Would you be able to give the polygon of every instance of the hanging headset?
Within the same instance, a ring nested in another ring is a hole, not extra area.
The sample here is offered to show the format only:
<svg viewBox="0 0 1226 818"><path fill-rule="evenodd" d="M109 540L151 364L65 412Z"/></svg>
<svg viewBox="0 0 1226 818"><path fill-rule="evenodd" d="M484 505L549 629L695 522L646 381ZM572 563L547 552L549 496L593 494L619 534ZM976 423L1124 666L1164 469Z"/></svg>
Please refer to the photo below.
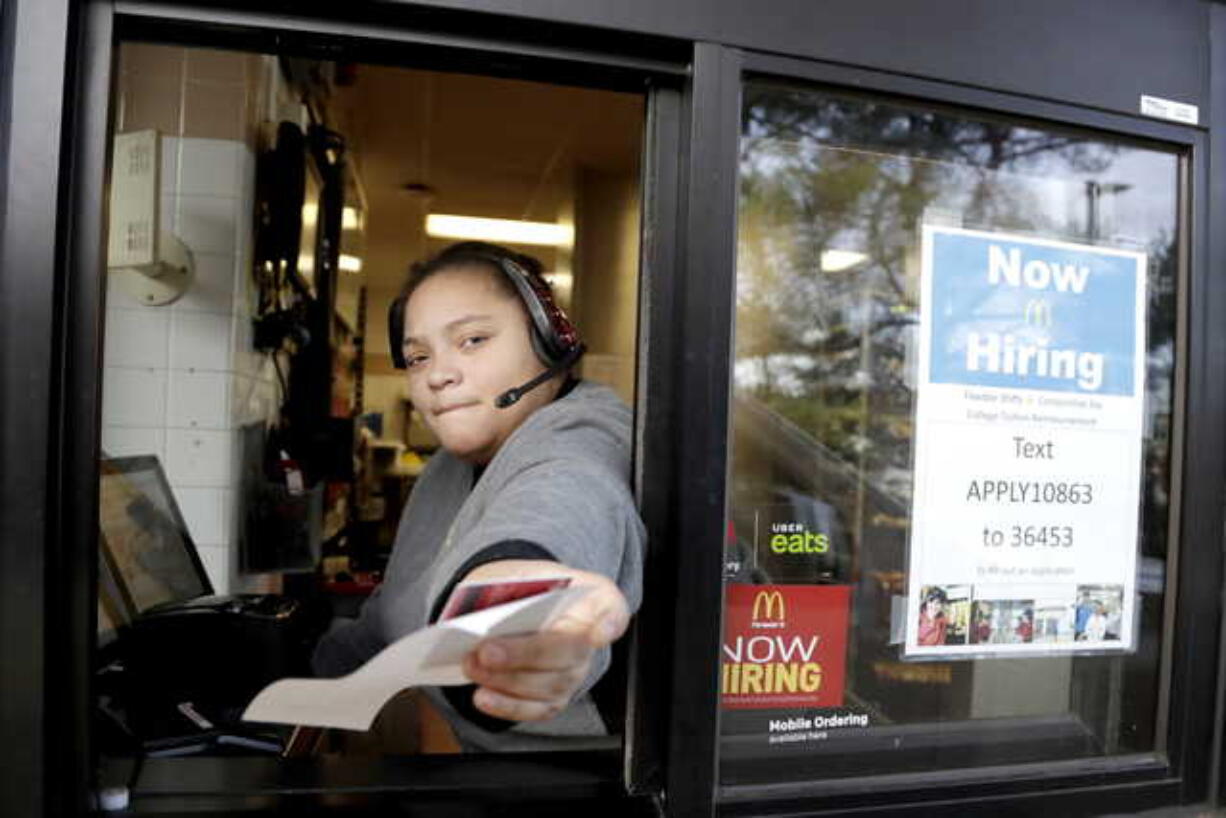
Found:
<svg viewBox="0 0 1226 818"><path fill-rule="evenodd" d="M495 401L496 407L505 408L515 404L525 394L576 363L586 350L576 328L556 302L548 282L511 258L483 250L468 249L462 244L444 251L439 260L455 255L457 263L470 259L487 261L503 272L511 282L525 307L530 319L530 337L536 355L547 368L541 374L522 385L502 393ZM393 364L398 370L408 367L403 350L404 312L407 296L402 294L392 302L388 313L389 344Z"/></svg>

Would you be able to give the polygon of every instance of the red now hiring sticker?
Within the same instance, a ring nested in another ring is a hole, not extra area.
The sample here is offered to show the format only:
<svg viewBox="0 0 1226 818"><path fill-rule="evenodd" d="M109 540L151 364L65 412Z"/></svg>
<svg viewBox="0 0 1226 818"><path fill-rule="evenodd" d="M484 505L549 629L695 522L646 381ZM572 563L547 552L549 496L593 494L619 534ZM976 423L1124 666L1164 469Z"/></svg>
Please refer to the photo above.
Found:
<svg viewBox="0 0 1226 818"><path fill-rule="evenodd" d="M830 585L757 585L731 584L726 589L725 629L721 673L721 701L725 709L804 707L837 707L843 705L850 586Z"/></svg>

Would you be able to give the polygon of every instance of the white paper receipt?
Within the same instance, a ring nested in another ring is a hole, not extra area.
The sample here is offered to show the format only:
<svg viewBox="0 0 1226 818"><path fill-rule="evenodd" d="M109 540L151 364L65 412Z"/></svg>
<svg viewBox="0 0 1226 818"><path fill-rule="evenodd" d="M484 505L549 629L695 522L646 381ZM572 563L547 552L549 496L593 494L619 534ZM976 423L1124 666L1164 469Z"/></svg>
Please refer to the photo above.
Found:
<svg viewBox="0 0 1226 818"><path fill-rule="evenodd" d="M450 686L470 683L461 671L461 659L485 637L532 633L545 627L554 615L591 589L575 585L480 610L429 626L400 638L349 675L334 679L287 678L274 682L258 693L241 716L246 721L326 727L367 731L386 702L403 689L418 686Z"/></svg>

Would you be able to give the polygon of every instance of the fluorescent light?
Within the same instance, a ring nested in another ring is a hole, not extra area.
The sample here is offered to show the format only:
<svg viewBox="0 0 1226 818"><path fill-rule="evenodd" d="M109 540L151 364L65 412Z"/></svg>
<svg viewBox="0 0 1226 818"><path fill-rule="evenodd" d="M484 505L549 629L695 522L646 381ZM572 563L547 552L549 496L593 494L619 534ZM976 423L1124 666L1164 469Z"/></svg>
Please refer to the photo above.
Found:
<svg viewBox="0 0 1226 818"><path fill-rule="evenodd" d="M426 233L432 237L478 240L526 245L571 246L574 240L574 226L554 223L482 218L440 214L428 214L426 221Z"/></svg>
<svg viewBox="0 0 1226 818"><path fill-rule="evenodd" d="M362 259L357 256L342 254L339 258L339 269L346 272L357 273L361 272L362 266Z"/></svg>
<svg viewBox="0 0 1226 818"><path fill-rule="evenodd" d="M869 259L868 255L860 252L834 249L823 251L820 257L820 264L822 272L839 272L844 271L863 263Z"/></svg>

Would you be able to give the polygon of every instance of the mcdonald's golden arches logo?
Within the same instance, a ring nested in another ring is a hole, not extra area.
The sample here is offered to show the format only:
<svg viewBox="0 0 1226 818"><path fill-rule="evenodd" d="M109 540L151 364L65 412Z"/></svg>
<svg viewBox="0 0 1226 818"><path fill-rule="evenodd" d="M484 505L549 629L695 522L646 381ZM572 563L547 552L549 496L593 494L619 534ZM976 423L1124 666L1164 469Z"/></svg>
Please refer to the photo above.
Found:
<svg viewBox="0 0 1226 818"><path fill-rule="evenodd" d="M752 622L773 621L784 623L786 616L785 601L780 590L764 591L759 592L755 597L751 614Z"/></svg>
<svg viewBox="0 0 1226 818"><path fill-rule="evenodd" d="M1050 303L1044 299L1031 299L1025 304L1024 317L1026 323L1036 327L1050 328L1052 325L1052 309Z"/></svg>

